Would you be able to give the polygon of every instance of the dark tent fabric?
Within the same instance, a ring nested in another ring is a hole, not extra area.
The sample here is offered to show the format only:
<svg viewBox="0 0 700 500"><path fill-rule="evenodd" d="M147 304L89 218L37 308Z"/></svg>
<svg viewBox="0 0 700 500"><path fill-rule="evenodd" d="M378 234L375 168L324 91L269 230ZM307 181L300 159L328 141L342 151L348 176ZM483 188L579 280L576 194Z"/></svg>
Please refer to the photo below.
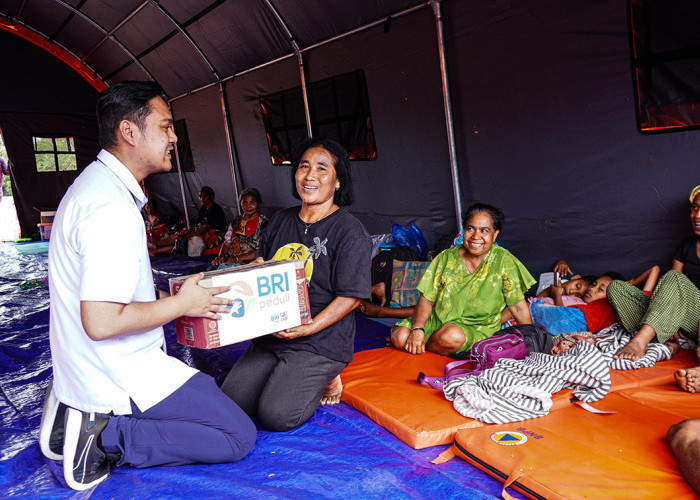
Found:
<svg viewBox="0 0 700 500"><path fill-rule="evenodd" d="M183 188L176 172L148 179L149 191L169 213L182 213L182 191L190 217L197 212L196 192L203 185L212 185L228 217L237 213L237 193L248 186L261 189L266 214L297 203L290 194L288 167L272 166L258 98L300 85L299 65L292 46L300 47L307 81L314 82L360 69L365 73L378 159L353 163L357 196L350 209L373 234L388 233L392 223L417 222L431 245L441 236L457 230L434 5L408 1L215 1L203 5L172 0L158 3L92 0L72 8L45 0L36 0L23 7L20 2L4 4L1 15L28 25L71 50L110 84L126 78L156 78L169 94L175 119L186 123L195 170L183 173ZM537 275L559 258L568 258L576 272L594 273L614 269L630 277L655 263L667 267L677 241L688 232L686 194L700 181L696 176L698 131L648 136L637 132L635 97L630 56L629 5L611 0L558 2L554 0L480 2L445 0L440 2L455 141L455 155L463 208L477 200L502 207L508 219L499 239ZM10 78L21 79L25 71L20 64ZM57 87L68 85L57 72ZM351 31L374 21L366 30Z"/></svg>

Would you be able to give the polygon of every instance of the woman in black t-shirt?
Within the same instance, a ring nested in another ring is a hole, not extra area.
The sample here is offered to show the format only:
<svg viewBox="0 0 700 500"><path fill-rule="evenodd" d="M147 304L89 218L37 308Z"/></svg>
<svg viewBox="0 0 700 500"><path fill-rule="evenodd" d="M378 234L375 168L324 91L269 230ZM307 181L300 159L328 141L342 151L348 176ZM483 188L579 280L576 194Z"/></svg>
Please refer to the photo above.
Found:
<svg viewBox="0 0 700 500"><path fill-rule="evenodd" d="M352 183L348 154L338 143L323 139L312 139L305 149L297 166L292 173L295 196L301 199L303 205L284 210L274 215L264 229L258 256L266 260L304 259L313 321L309 324L254 339L253 344L233 367L222 385L221 389L250 416L257 415L262 425L270 430L285 431L301 425L313 415L319 403L330 404L339 402L342 388L339 374L352 359L355 330L354 310L364 298L369 298L371 286L369 273L371 241L366 230L356 218L340 207L352 202Z"/></svg>
<svg viewBox="0 0 700 500"><path fill-rule="evenodd" d="M674 355L679 346L675 340L678 332L689 338L697 339L700 320L700 262L698 255L700 248L700 186L696 186L690 194L690 217L694 235L683 240L676 251L671 269L661 277L651 298L630 284L614 280L607 289L608 299L618 313L625 328L631 333L638 329L634 337L613 356L616 358L636 360L646 354L646 349L650 341L666 342ZM676 374L676 378L681 388L690 392L700 391L700 367L689 370L679 370Z"/></svg>

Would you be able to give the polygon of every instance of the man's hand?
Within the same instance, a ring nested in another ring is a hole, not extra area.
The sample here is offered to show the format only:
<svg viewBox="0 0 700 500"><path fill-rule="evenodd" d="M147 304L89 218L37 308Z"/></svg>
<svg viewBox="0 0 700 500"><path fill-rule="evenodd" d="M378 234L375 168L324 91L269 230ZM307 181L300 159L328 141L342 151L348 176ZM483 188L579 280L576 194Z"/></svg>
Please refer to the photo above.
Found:
<svg viewBox="0 0 700 500"><path fill-rule="evenodd" d="M204 317L212 319L220 319L217 313L223 313L227 312L227 307L233 304L233 300L222 298L216 296L230 290L229 286L209 287L203 287L198 284L203 278L203 274L201 273L187 279L175 297L187 304L186 312L182 315L196 317Z"/></svg>

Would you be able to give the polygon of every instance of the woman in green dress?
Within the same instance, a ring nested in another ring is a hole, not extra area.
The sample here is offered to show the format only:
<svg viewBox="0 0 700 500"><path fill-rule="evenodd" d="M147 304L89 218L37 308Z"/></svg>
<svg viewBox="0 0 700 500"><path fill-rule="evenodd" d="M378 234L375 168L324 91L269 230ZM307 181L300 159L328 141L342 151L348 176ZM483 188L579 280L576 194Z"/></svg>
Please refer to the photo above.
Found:
<svg viewBox="0 0 700 500"><path fill-rule="evenodd" d="M521 262L504 248L493 245L502 227L504 218L503 213L495 207L484 204L473 204L463 215L464 236L462 245L448 249L437 256L426 271L417 287L421 294L413 316L396 324L391 330L391 341L393 346L413 354L422 354L427 350L444 356L468 351L473 343L491 336L500 329L502 311L506 306L519 324L531 324L532 320L524 293L536 282Z"/></svg>

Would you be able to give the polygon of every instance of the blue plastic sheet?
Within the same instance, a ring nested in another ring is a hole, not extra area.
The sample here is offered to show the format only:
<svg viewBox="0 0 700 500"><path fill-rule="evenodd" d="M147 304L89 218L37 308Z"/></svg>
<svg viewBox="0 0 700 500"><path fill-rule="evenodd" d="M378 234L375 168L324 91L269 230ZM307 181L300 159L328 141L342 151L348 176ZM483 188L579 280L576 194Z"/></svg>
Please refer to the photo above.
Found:
<svg viewBox="0 0 700 500"><path fill-rule="evenodd" d="M420 450L413 450L359 412L345 404L321 407L306 424L284 434L259 430L257 444L249 456L235 464L181 466L138 469L127 466L115 468L107 481L86 492L74 492L65 486L60 462L52 462L41 455L37 441L44 392L52 374L48 335L48 288L21 290L18 283L46 274L46 253L25 255L9 244L0 244L0 397L0 490L3 498L187 498L466 498L499 498L502 484L457 458L438 466L429 462L448 447L444 446ZM230 367L245 349L243 344L205 351L183 346L176 342L173 326L165 326L169 352L221 381ZM359 316L356 350L384 347L388 328ZM153 259L159 277L165 279L170 275L185 274L202 266L200 261L182 258L175 261L168 259Z"/></svg>

